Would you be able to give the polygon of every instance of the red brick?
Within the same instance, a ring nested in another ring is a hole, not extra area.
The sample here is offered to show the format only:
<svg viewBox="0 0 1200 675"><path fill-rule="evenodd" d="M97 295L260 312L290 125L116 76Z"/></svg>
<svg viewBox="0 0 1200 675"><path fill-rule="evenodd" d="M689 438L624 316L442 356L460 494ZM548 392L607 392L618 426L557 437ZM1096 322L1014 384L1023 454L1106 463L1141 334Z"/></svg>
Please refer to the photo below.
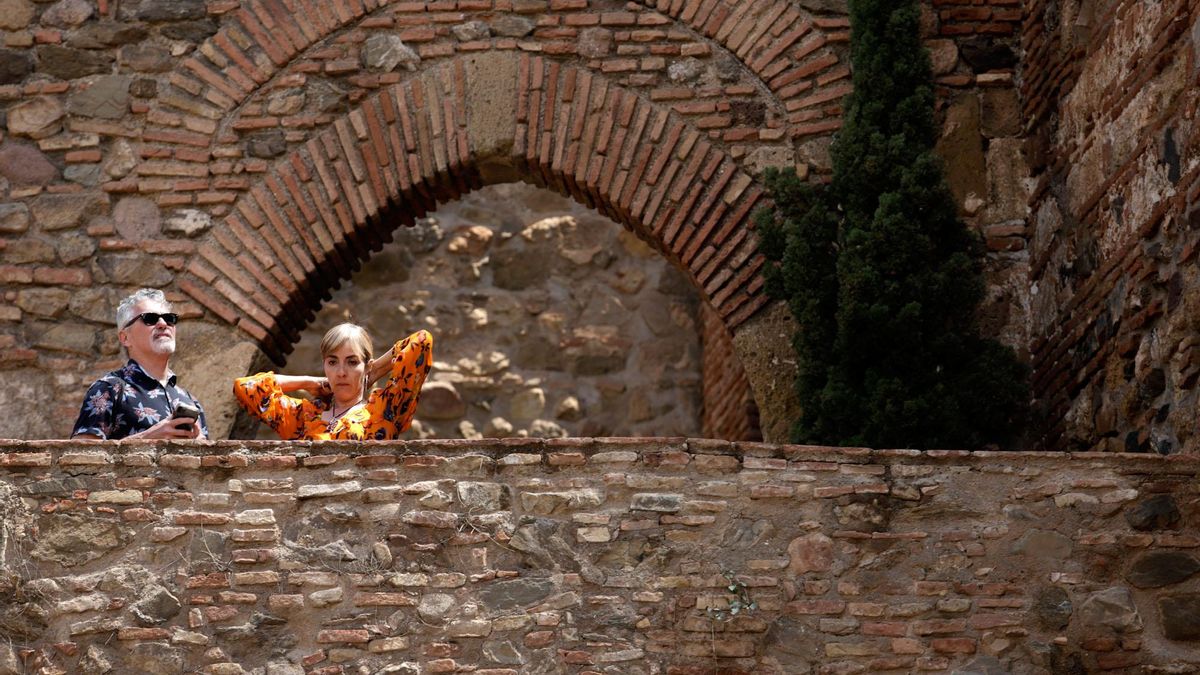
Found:
<svg viewBox="0 0 1200 675"><path fill-rule="evenodd" d="M101 151L97 149L88 149L86 150L79 150L67 152L64 157L67 163L92 163L101 161Z"/></svg>
<svg viewBox="0 0 1200 675"><path fill-rule="evenodd" d="M933 651L940 653L952 653L971 654L976 652L976 641L972 638L936 638L931 640L930 645Z"/></svg>
<svg viewBox="0 0 1200 675"><path fill-rule="evenodd" d="M253 467L263 469L286 469L295 468L298 463L297 457L293 455L271 455L267 456L255 457L253 460Z"/></svg>
<svg viewBox="0 0 1200 675"><path fill-rule="evenodd" d="M238 608L230 605L224 605L220 606L207 606L202 608L202 612L205 619L209 622L219 622L232 620L238 616L239 612Z"/></svg>
<svg viewBox="0 0 1200 675"><path fill-rule="evenodd" d="M913 632L917 635L932 635L953 633L966 631L967 626L966 621L962 619L955 619L951 620L930 620L916 621L912 623Z"/></svg>
<svg viewBox="0 0 1200 675"><path fill-rule="evenodd" d="M16 267L16 265L0 265L0 283L28 283L34 280L34 273L27 267Z"/></svg>
<svg viewBox="0 0 1200 675"><path fill-rule="evenodd" d="M57 268L53 267L38 267L33 272L33 281L38 284L53 285L88 286L93 282L90 272L85 269Z"/></svg>
<svg viewBox="0 0 1200 675"><path fill-rule="evenodd" d="M903 637L907 632L907 624L899 622L867 622L862 624L861 631L864 635L868 635L894 637Z"/></svg>
<svg viewBox="0 0 1200 675"><path fill-rule="evenodd" d="M960 7L947 10L942 10L938 13L943 21L984 21L991 17L991 9L987 7Z"/></svg>
<svg viewBox="0 0 1200 675"><path fill-rule="evenodd" d="M226 573L212 573L210 574L200 575L189 577L186 583L187 589L200 588L225 588L230 586L230 576Z"/></svg>
<svg viewBox="0 0 1200 675"><path fill-rule="evenodd" d="M357 644L369 642L370 636L368 630L342 629L321 630L317 636L317 642L323 644L334 643Z"/></svg>
<svg viewBox="0 0 1200 675"><path fill-rule="evenodd" d="M20 453L14 453L0 454L0 467L47 467L53 465L52 456L48 453L36 453L22 452Z"/></svg>
<svg viewBox="0 0 1200 675"><path fill-rule="evenodd" d="M564 663L576 665L581 665L592 664L594 661L592 656L589 652L583 651L577 651L559 650L559 659Z"/></svg>
<svg viewBox="0 0 1200 675"><path fill-rule="evenodd" d="M142 508L129 508L122 511L122 519L128 522L153 522L159 520L159 516L151 510Z"/></svg>
<svg viewBox="0 0 1200 675"><path fill-rule="evenodd" d="M795 601L786 603L784 607L785 614L800 615L839 615L843 613L846 607L846 603L839 600L812 600L810 601Z"/></svg>

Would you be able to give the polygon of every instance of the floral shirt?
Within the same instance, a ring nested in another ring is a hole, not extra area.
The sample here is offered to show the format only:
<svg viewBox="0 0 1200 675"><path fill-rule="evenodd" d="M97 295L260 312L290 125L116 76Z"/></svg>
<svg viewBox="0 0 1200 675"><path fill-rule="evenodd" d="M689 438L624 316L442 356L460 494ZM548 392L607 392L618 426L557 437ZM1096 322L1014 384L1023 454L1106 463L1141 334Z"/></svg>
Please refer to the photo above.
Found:
<svg viewBox="0 0 1200 675"><path fill-rule="evenodd" d="M328 398L311 401L285 395L277 384L273 371L237 379L234 384L234 394L242 407L268 425L285 440L392 440L409 428L416 409L421 387L431 368L433 339L429 332L421 330L397 342L394 347L390 375L383 388L372 390L365 404L328 423L321 417L329 408Z"/></svg>
<svg viewBox="0 0 1200 675"><path fill-rule="evenodd" d="M105 440L119 440L148 429L157 423L172 416L176 403L185 402L202 409L200 403L185 390L177 385L177 376L171 372L165 385L147 374L135 360L130 359L125 366L106 375L98 380L88 389L71 436L83 434L93 435ZM208 434L205 417L202 411L198 421L201 429L201 438L207 438Z"/></svg>

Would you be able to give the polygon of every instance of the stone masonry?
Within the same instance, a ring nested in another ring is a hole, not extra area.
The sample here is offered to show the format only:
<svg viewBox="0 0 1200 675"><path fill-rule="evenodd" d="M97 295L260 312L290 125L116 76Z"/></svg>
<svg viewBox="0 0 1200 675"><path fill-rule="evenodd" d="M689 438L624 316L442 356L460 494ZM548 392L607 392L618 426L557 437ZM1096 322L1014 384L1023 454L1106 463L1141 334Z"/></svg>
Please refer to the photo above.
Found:
<svg viewBox="0 0 1200 675"><path fill-rule="evenodd" d="M781 356L789 347L763 297L751 215L764 199L758 176L766 166L789 166L817 180L828 174L828 148L849 84L845 6L839 1L791 0L469 0L426 2L371 0L57 0L4 0L0 6L0 293L0 368L15 386L0 393L6 414L0 435L34 438L64 435L85 384L120 360L108 317L114 299L140 284L164 286L179 303L193 339L179 367L211 409L215 432L225 437L238 423L226 383L271 361L279 365L321 303L400 227L482 184L523 180L569 195L627 227L680 269L714 311L742 361L768 354L760 364L744 364L769 438L783 438L789 414L790 375ZM1020 346L1025 333L1020 285L1025 263L1020 190L1026 171L1011 139L1021 131L1013 78L1020 12L1015 0L967 6L936 0L925 17L946 129L942 143L963 211L988 238L994 280L988 326Z"/></svg>
<svg viewBox="0 0 1200 675"><path fill-rule="evenodd" d="M1031 439L1041 448L1140 452L1196 452L1200 447L1196 383L1200 370L1200 353L1197 349L1198 283L1195 261L1200 168L1196 119L1197 17L1194 2L1028 2L1022 45L1025 57L1021 90L1027 129L1027 153L1036 183L1030 197L1030 345L1039 420Z"/></svg>
<svg viewBox="0 0 1200 675"><path fill-rule="evenodd" d="M574 439L370 443L142 443L3 442L0 456L0 673L449 673L759 673L966 672L1193 672L1200 667L1200 533L1195 458L1151 455L876 451L676 439Z"/></svg>

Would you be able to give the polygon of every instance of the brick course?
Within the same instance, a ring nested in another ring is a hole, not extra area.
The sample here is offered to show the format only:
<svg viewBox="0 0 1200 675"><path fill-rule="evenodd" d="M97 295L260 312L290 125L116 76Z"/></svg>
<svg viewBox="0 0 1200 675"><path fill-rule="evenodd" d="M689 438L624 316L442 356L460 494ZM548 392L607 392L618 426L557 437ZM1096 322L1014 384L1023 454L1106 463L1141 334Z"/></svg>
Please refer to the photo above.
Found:
<svg viewBox="0 0 1200 675"><path fill-rule="evenodd" d="M0 496L10 533L0 593L19 600L7 606L38 628L0 656L73 673L85 659L104 658L118 671L150 667L167 652L189 669L223 672L290 667L328 673L406 663L430 672L523 670L537 664L583 674L607 665L677 672L792 672L804 662L845 673L890 669L957 670L984 653L1012 671L1034 666L1051 645L1088 671L1141 665L1174 671L1197 666L1185 644L1163 634L1177 620L1164 601L1196 592L1195 579L1131 582L1163 552L1194 558L1200 541L1191 509L1197 460L1140 455L881 451L697 440L604 438L391 443L129 442L100 453L90 443L0 441ZM1183 518L1154 524L1140 517L1150 499L1174 500ZM734 616L727 612L740 593L756 604ZM265 645L283 639L286 652L246 644L249 635ZM91 533L87 548L72 544L84 530Z"/></svg>

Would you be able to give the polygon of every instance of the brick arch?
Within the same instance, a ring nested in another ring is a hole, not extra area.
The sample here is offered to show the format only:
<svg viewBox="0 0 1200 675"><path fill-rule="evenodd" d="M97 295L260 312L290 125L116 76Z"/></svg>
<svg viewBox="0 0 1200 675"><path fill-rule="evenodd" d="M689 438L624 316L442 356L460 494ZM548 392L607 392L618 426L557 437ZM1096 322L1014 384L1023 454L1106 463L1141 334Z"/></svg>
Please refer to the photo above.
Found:
<svg viewBox="0 0 1200 675"><path fill-rule="evenodd" d="M557 2L535 14L548 31L543 36L537 32L526 42L502 38L460 44L445 35L445 23L415 29L411 24L418 19L436 22L446 15L387 0L341 0L328 5L314 0L249 0L223 18L221 28L175 68L147 118L142 141L156 146L155 158L224 164L238 141L238 132L281 125L280 121L257 117L245 107L258 95L295 73L302 61L311 73L312 56L363 31L396 27L398 34L420 40L438 35L443 41L419 43L426 58L463 55L483 49L540 52L558 59L584 58L590 70L609 72L623 66L622 59L588 58L571 38L590 28L620 31L660 60L722 52L745 68L753 81L718 92L718 104L710 104L713 94L663 82L653 84L641 73L630 74L629 79L641 78L641 91L655 100L673 102L675 108L725 143L734 145L733 154L743 158L761 144L785 144L809 137L827 135L840 127L840 100L850 88L846 55L834 47L848 40L846 16L816 17L785 0L681 2L647 1L627 6L625 11L597 12L578 2ZM760 96L776 114L768 124L728 125L728 97ZM205 192L190 201L202 206L230 202L230 192L242 189L238 182L213 175L192 182L193 191L206 181ZM147 177L173 177L181 169L163 161L161 166L143 167ZM490 6L450 14L460 20L496 17ZM168 196L162 205L181 205L186 196ZM387 73L380 80L394 82L402 73Z"/></svg>
<svg viewBox="0 0 1200 675"><path fill-rule="evenodd" d="M757 1L721 0L692 1L670 0L637 0L639 4L662 11L683 24L715 41L739 59L778 99L788 112L792 137L798 137L830 132L840 127L840 117L827 115L817 105L838 101L850 91L849 62L825 47L849 42L849 19L845 15L816 17L802 10L791 0L761 0Z"/></svg>
<svg viewBox="0 0 1200 675"><path fill-rule="evenodd" d="M219 31L179 64L146 116L142 137L140 180L125 180L114 189L157 188L159 207L200 207L221 221L178 277L179 287L280 362L322 299L402 222L485 182L524 179L575 197L638 233L686 272L713 306L742 363L786 361L787 341L779 302L765 312L749 215L763 195L754 178L762 166L793 164L820 172L824 140L841 125L841 98L849 91L848 18L840 14L813 15L789 0L636 0L621 7L597 8L580 0L525 1L501 8L490 2L414 3L383 0L244 0L223 17ZM355 46L367 33L393 30L422 54L419 71L346 77L354 110L320 119L270 119L265 99L275 89L299 85L332 51L357 61ZM487 89L488 82L465 77L467 63L481 55L514 63L516 89L502 106L514 123L500 138L482 138L461 99ZM536 19L537 31L521 40L500 36L465 42L450 38L449 24L512 13ZM695 56L705 68L734 65L735 79L688 87L669 79L665 63ZM289 145L286 157L272 164L241 153L248 134L271 127L283 130ZM402 138L404 168L388 163L399 144L370 162L372 125ZM774 367L747 373L759 402L783 396ZM609 31L613 50L600 56L581 47L586 30ZM417 104L418 97L444 106L437 116ZM445 119L454 121L442 139L435 128ZM590 97L582 107L572 97L585 90ZM563 119L562 128L547 128L552 119Z"/></svg>
<svg viewBox="0 0 1200 675"><path fill-rule="evenodd" d="M670 24L689 30L733 57L757 79L756 88L767 94L777 108L785 113L785 129L737 128L725 133L724 142L770 141L829 134L840 127L840 100L849 90L849 67L844 55L829 47L848 42L848 19L844 16L814 16L786 0L706 0L702 2L638 0L646 14L621 11L582 13L588 3L561 0L536 13L569 30L595 25L640 32L638 39L651 40L656 30ZM194 156L200 147L211 149L223 140L220 133L239 108L286 70L299 57L345 31L391 25L386 11L414 4L377 0L340 0L328 4L317 0L248 0L224 17L220 30L178 65L157 101L158 110L149 116L143 141L182 148L182 154ZM541 50L560 57L576 56L576 46L569 40L548 39L539 47L493 40L491 48L509 50ZM456 14L464 19L497 14L488 3L466 3L480 6ZM663 100L688 99L688 92L662 91ZM432 22L445 13L421 6Z"/></svg>
<svg viewBox="0 0 1200 675"><path fill-rule="evenodd" d="M395 227L483 184L520 178L559 191L601 211L643 237L681 267L732 330L765 304L757 271L762 264L748 220L763 192L730 156L667 107L611 84L602 76L540 57L493 54L447 61L407 81L382 90L278 161L233 205L232 212L209 233L178 280L179 287L207 309L253 338L271 358L279 362L330 288L353 272L361 259L380 248Z"/></svg>

